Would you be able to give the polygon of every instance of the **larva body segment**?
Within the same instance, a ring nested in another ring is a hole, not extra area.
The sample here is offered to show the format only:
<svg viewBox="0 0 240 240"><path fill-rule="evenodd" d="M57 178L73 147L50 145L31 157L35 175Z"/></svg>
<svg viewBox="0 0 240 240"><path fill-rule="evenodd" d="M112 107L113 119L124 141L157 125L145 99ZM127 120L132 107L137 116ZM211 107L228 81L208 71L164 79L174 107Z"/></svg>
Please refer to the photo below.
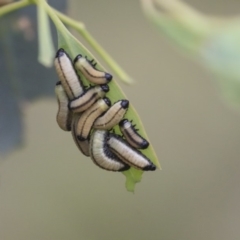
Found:
<svg viewBox="0 0 240 240"><path fill-rule="evenodd" d="M116 134L110 133L109 138L107 142L111 150L114 153L123 161L128 164L138 169L140 169L144 171L153 171L157 168L156 167L147 157L138 150L130 146L126 141Z"/></svg>
<svg viewBox="0 0 240 240"><path fill-rule="evenodd" d="M90 107L100 98L104 97L106 93L107 92L109 91L109 87L106 85L101 85L99 86L91 87L88 89L81 95L77 98L69 102L69 109L73 111L74 113L78 113L82 112L86 110Z"/></svg>
<svg viewBox="0 0 240 240"><path fill-rule="evenodd" d="M69 99L72 100L80 96L84 91L84 87L82 83L73 66L71 59L63 49L59 49L57 52L56 56L55 61L54 60L56 70L59 78L66 93Z"/></svg>
<svg viewBox="0 0 240 240"><path fill-rule="evenodd" d="M62 130L66 131L70 131L71 129L72 116L72 112L68 110L68 101L69 101L65 91L62 86L60 82L57 82L56 86L55 87L55 92L58 102L58 110L56 118L58 125Z"/></svg>
<svg viewBox="0 0 240 240"><path fill-rule="evenodd" d="M76 134L78 138L80 141L85 140L88 138L94 122L98 117L110 107L111 103L109 99L105 97L105 98L99 100L88 109L80 115L79 116L77 120L76 127Z"/></svg>
<svg viewBox="0 0 240 240"><path fill-rule="evenodd" d="M109 171L125 171L129 169L131 167L122 161L114 154L110 151L107 145L107 142L108 132L104 130L94 130L91 136L90 145L90 156L94 163L101 168L102 168Z"/></svg>
<svg viewBox="0 0 240 240"><path fill-rule="evenodd" d="M84 154L86 156L90 156L89 149L89 138L88 138L84 140L80 141L77 136L77 130L76 132L77 125L80 115L76 115L75 113L73 118L72 125L72 130L71 130L74 141L76 145L83 155Z"/></svg>
<svg viewBox="0 0 240 240"><path fill-rule="evenodd" d="M97 119L94 123L94 128L99 129L108 130L112 128L119 123L124 116L127 111L129 105L129 101L124 99L125 100L120 100L115 103L109 108L107 112Z"/></svg>

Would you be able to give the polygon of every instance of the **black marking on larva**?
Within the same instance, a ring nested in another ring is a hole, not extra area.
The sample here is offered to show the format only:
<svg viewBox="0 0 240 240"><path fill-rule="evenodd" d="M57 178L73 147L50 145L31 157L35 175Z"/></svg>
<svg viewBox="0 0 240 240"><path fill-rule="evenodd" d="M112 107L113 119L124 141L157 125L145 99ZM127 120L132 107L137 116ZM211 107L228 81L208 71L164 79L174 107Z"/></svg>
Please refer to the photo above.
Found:
<svg viewBox="0 0 240 240"><path fill-rule="evenodd" d="M97 62L96 63L94 59L90 60L88 60L87 56L85 56L86 60L97 70L96 68Z"/></svg>
<svg viewBox="0 0 240 240"><path fill-rule="evenodd" d="M86 137L86 138L82 136L84 128L82 128L81 131L80 135L77 136L80 141L83 141L87 139L88 138L91 131L91 128L90 128L87 136ZM92 109L94 110L90 112L89 115L88 115L83 123L83 126L85 126L85 125L88 120L89 116L90 116L99 109L96 108L94 109Z"/></svg>
<svg viewBox="0 0 240 240"><path fill-rule="evenodd" d="M92 94L91 98L87 99L89 100L83 103L85 104L79 106L73 107L71 107L71 101L69 101L68 106L69 109L72 110L77 109L81 107L82 107L87 104L93 99L94 99L97 94L96 92ZM88 89L82 94L77 98L74 99L74 101L82 97L86 94L89 89L90 91L90 88ZM93 88L92 86L91 88Z"/></svg>
<svg viewBox="0 0 240 240"><path fill-rule="evenodd" d="M61 48L57 51L56 56L56 58L63 56L65 53L65 52L63 48Z"/></svg>
<svg viewBox="0 0 240 240"><path fill-rule="evenodd" d="M79 140L76 134L75 127L76 123L73 119L72 126L72 135L75 143L77 147L78 147L82 154L86 155L84 156L89 156L89 153L85 152L83 148L82 149L82 145L81 142L85 141L89 141L87 142L89 143L90 138L89 138L85 140L83 139L84 140Z"/></svg>
<svg viewBox="0 0 240 240"><path fill-rule="evenodd" d="M152 165L147 166L142 169L145 171L152 171L156 170L156 166L152 164Z"/></svg>
<svg viewBox="0 0 240 240"><path fill-rule="evenodd" d="M80 54L78 54L73 61L74 65L78 60L78 59L82 58L82 55Z"/></svg>
<svg viewBox="0 0 240 240"><path fill-rule="evenodd" d="M105 77L108 82L110 82L112 79L112 75L108 73L105 72Z"/></svg>
<svg viewBox="0 0 240 240"><path fill-rule="evenodd" d="M85 138L81 136L77 136L77 139L80 141L84 141L88 139L89 137L89 136L86 138Z"/></svg>
<svg viewBox="0 0 240 240"><path fill-rule="evenodd" d="M114 161L118 161L122 163L123 163L124 167L117 171L121 172L130 169L130 166L125 163L118 157L112 152L111 151L106 143L106 142L105 140L103 148L104 152L104 153L106 156Z"/></svg>
<svg viewBox="0 0 240 240"><path fill-rule="evenodd" d="M67 116L67 120L66 127L68 131L71 131L72 117L72 113L70 112L68 112Z"/></svg>
<svg viewBox="0 0 240 240"><path fill-rule="evenodd" d="M55 90L56 95L58 104L58 110L56 118L58 124L61 129L65 131L69 131L71 130L72 116L72 112L67 110L68 111L63 111L62 106L63 103L66 107L68 99L66 93L63 88L61 83L60 81L56 83ZM60 91L59 89L60 87ZM64 112L64 116L63 114ZM60 119L59 117L60 115Z"/></svg>
<svg viewBox="0 0 240 240"><path fill-rule="evenodd" d="M82 124L83 127L81 127L81 131L80 132L77 136L80 141L86 140L89 136L93 125L95 121L100 115L96 117L92 123L92 124L89 129L89 131L87 135L87 136L84 137L83 134L84 130L86 130L86 128L84 128L86 125L89 118L90 117L91 117L93 113L99 110L99 106L96 105L95 108L92 109L91 112L89 112L84 121ZM106 97L105 97L102 99L109 107L111 104L110 100ZM92 107L94 106L93 104Z"/></svg>
<svg viewBox="0 0 240 240"><path fill-rule="evenodd" d="M125 100L121 100L121 105L123 109L127 109L129 105L129 101L124 99Z"/></svg>
<svg viewBox="0 0 240 240"><path fill-rule="evenodd" d="M103 99L108 106L110 107L111 106L111 102L109 98L105 97Z"/></svg>
<svg viewBox="0 0 240 240"><path fill-rule="evenodd" d="M105 84L101 85L100 86L104 92L108 92L109 90L109 86Z"/></svg>
<svg viewBox="0 0 240 240"><path fill-rule="evenodd" d="M120 107L115 113L108 121L103 123L103 124L100 125L100 124L97 126L101 126L109 124L122 109ZM105 116L103 115L107 114L108 111L111 111L111 109L108 109L107 112L103 113L100 117ZM119 102L126 101L124 100L120 100L114 103L115 104ZM127 102L129 101L127 100L126 100ZM122 104L121 105L122 107Z"/></svg>
<svg viewBox="0 0 240 240"><path fill-rule="evenodd" d="M106 131L104 134L104 139L102 145L104 155L106 156L113 161L119 162L123 164L124 166L124 167L116 171L120 172L125 171L131 168L130 167L130 166L124 162L111 151L108 146L107 141L108 136L108 132ZM94 157L93 149L91 145L90 148L91 154L90 154L92 159L97 166L105 170L106 170L115 171L113 170L107 169L100 165L98 163Z"/></svg>

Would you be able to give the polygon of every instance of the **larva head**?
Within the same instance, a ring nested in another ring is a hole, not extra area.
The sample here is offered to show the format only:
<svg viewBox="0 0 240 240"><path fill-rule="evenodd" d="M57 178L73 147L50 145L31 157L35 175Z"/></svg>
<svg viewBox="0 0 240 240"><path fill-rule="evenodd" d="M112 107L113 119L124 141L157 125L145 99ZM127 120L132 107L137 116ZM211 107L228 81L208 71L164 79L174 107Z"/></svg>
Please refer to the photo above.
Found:
<svg viewBox="0 0 240 240"><path fill-rule="evenodd" d="M73 62L74 62L74 64L80 59L84 57L80 54L76 56Z"/></svg>
<svg viewBox="0 0 240 240"><path fill-rule="evenodd" d="M78 54L74 60L74 66L75 64L76 68L81 69L83 66L84 68L89 66L89 63L85 57L83 57L80 53L79 56Z"/></svg>
<svg viewBox="0 0 240 240"><path fill-rule="evenodd" d="M100 108L104 111L108 109L111 105L111 102L109 98L104 97L103 99L98 100L98 103L97 101L99 108Z"/></svg>
<svg viewBox="0 0 240 240"><path fill-rule="evenodd" d="M105 77L108 82L110 82L112 79L112 75L108 73L105 73Z"/></svg>
<svg viewBox="0 0 240 240"><path fill-rule="evenodd" d="M100 89L101 88L103 92L108 92L109 90L109 86L107 85L100 85Z"/></svg>
<svg viewBox="0 0 240 240"><path fill-rule="evenodd" d="M144 168L142 169L145 171L152 171L156 170L156 166L152 163L151 164L147 166Z"/></svg>
<svg viewBox="0 0 240 240"><path fill-rule="evenodd" d="M64 56L66 54L63 48L61 48L57 51L56 55L56 59L57 58Z"/></svg>
<svg viewBox="0 0 240 240"><path fill-rule="evenodd" d="M109 98L105 97L101 100L105 100L103 101L110 107L111 106L111 102Z"/></svg>
<svg viewBox="0 0 240 240"><path fill-rule="evenodd" d="M129 101L125 99L123 100L121 100L121 105L123 109L127 109L129 105Z"/></svg>
<svg viewBox="0 0 240 240"><path fill-rule="evenodd" d="M148 148L149 144L150 143L146 140L144 138L141 144L141 149L145 149Z"/></svg>
<svg viewBox="0 0 240 240"><path fill-rule="evenodd" d="M109 90L109 87L106 85L100 85L95 87L95 91L100 98L101 96L101 98L105 96L106 92L110 91Z"/></svg>
<svg viewBox="0 0 240 240"><path fill-rule="evenodd" d="M131 123L126 119L122 119L119 123L119 126L122 128L126 129L131 127Z"/></svg>

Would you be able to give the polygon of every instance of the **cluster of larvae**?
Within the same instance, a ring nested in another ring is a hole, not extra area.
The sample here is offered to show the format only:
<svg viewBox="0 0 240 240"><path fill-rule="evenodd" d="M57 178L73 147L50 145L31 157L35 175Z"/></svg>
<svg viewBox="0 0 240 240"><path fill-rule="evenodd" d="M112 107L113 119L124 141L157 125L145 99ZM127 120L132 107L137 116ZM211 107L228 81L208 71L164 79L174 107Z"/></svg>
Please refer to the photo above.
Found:
<svg viewBox="0 0 240 240"><path fill-rule="evenodd" d="M98 70L95 62L89 60L81 55L77 55L73 62L64 49L59 49L56 54L55 65L58 76L60 80L56 85L55 90L59 107L56 120L60 128L65 131L71 131L74 140L81 153L90 157L97 166L106 170L113 171L123 171L128 170L131 166L138 169L145 170L155 170L156 166L143 154L138 149L146 149L150 144L141 136L140 136L131 121L123 118L129 106L129 101L125 99L120 100L111 105L111 101L104 95L109 91L108 83L112 80L112 76L108 73ZM85 87L76 71L80 71L88 81L94 84L95 86ZM118 135L111 131L118 124L123 136Z"/></svg>

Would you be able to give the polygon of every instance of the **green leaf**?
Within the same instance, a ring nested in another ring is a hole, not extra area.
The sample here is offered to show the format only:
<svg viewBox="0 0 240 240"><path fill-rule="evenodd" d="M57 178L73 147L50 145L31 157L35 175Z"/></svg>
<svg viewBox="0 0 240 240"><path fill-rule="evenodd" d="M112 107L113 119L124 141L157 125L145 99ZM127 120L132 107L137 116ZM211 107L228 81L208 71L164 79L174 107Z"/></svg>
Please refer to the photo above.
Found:
<svg viewBox="0 0 240 240"><path fill-rule="evenodd" d="M54 47L52 39L51 32L48 15L47 14L45 10L44 6L41 1L39 2L38 3L37 11L38 21L38 30L39 48L38 46L39 52L38 57L38 61L46 67L51 67L53 64L53 59L55 54Z"/></svg>
<svg viewBox="0 0 240 240"><path fill-rule="evenodd" d="M51 16L54 21L58 34L58 47L64 49L70 56L73 60L78 54L81 54L89 59L96 59L90 51L85 48L65 27L62 23L56 16L52 11L50 16ZM134 191L135 184L140 181L143 173L142 171L132 168L131 169L123 173L126 177L126 187L128 191ZM126 97L114 79L109 83L110 90L107 96L113 103L121 99L126 99ZM139 132L142 136L148 139L142 123L138 115L132 105L130 105L129 109L125 116L127 118L133 121L137 126L140 129ZM149 157L154 164L160 169L161 168L154 150L151 144L147 149L142 151L145 155ZM83 75L80 74L82 80L85 85L89 85L89 82L85 79ZM103 71L104 69L97 60L97 67ZM119 128L115 126L115 132L120 134Z"/></svg>
<svg viewBox="0 0 240 240"><path fill-rule="evenodd" d="M205 67L209 69L217 77L219 85L223 95L228 102L233 106L239 108L240 106L240 42L240 21L238 19L229 21L224 24L217 27L218 28L213 28L213 33L206 40L199 52L199 54Z"/></svg>
<svg viewBox="0 0 240 240"><path fill-rule="evenodd" d="M170 39L185 53L189 53L198 60L209 70L216 76L217 82L225 99L233 106L239 109L240 105L240 26L240 22L239 18L223 18L212 16L207 16L200 13L183 2L176 0L141 0L144 12L150 21L154 24Z"/></svg>

